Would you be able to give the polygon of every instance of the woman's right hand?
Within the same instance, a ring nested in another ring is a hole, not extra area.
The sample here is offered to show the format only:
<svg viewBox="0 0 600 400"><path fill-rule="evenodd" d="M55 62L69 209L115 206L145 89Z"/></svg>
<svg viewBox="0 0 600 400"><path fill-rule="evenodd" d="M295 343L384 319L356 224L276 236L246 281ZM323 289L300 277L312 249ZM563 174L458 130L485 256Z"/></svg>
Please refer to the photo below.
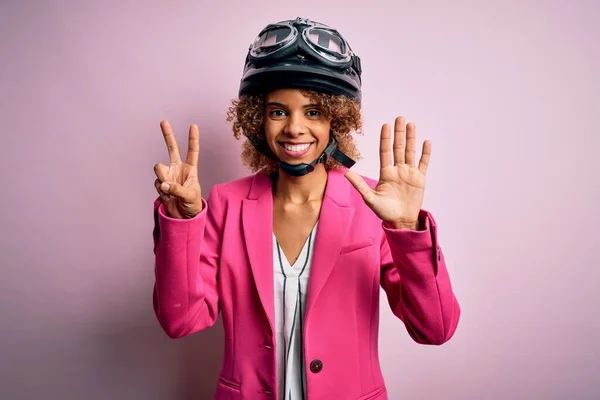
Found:
<svg viewBox="0 0 600 400"><path fill-rule="evenodd" d="M187 219L196 216L202 209L201 187L198 178L199 134L198 126L194 124L190 128L187 158L185 164L181 159L180 151L177 142L167 121L162 121L160 125L168 150L170 162L169 166L159 163L154 166L156 177L155 186L169 216L173 218Z"/></svg>

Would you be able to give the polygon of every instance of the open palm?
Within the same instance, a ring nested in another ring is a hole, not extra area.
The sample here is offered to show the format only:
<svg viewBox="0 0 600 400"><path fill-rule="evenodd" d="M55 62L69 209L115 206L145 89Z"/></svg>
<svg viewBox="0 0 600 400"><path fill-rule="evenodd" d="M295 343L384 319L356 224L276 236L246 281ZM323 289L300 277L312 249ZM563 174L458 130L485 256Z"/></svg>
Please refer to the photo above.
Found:
<svg viewBox="0 0 600 400"><path fill-rule="evenodd" d="M393 145L389 124L384 124L381 131L380 148L380 175L377 185L372 190L361 176L354 172L348 171L345 176L359 192L366 203L380 219L394 225L399 228L408 228L415 229L418 225L418 217L423 203L426 181L426 172L431 153L431 142L427 141L423 143L422 153L418 166L415 165L416 155L416 129L413 123L406 125L404 117L397 117L395 121ZM392 146L393 148L393 161L392 158Z"/></svg>

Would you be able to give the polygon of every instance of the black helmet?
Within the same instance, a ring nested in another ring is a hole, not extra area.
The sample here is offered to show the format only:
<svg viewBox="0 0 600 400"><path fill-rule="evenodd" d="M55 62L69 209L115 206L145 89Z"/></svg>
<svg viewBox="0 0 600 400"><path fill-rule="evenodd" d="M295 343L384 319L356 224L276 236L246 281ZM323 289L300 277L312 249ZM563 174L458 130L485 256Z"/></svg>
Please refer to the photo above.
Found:
<svg viewBox="0 0 600 400"><path fill-rule="evenodd" d="M354 54L346 40L334 29L323 24L305 19L297 18L293 20L288 20L269 25L260 32L249 48L239 90L239 95L264 93L281 88L290 88L307 89L334 95L345 95L360 103L361 97L361 71L360 58Z"/></svg>

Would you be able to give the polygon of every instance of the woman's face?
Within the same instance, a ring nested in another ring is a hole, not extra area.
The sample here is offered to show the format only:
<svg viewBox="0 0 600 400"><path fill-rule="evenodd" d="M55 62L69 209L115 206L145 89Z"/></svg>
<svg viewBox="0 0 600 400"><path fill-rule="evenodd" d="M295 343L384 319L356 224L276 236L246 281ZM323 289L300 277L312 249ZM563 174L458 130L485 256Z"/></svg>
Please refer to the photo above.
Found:
<svg viewBox="0 0 600 400"><path fill-rule="evenodd" d="M300 90L294 89L281 89L269 93L265 98L264 125L266 140L270 148L279 160L293 165L301 163L310 163L320 156L327 146L329 141L331 121L324 116L319 106L302 94Z"/></svg>

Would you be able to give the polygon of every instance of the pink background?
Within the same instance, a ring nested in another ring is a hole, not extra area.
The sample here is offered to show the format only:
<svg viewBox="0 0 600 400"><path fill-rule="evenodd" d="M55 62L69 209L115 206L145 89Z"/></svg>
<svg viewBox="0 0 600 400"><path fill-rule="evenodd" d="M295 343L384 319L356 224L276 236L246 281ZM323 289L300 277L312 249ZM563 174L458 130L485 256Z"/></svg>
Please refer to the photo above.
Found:
<svg viewBox="0 0 600 400"><path fill-rule="evenodd" d="M355 170L377 178L379 127L401 113L416 124L420 140L431 139L434 145L425 204L440 223L440 237L463 316L453 340L441 347L415 345L384 302L381 326L381 360L391 399L588 399L600 397L599 225L598 126L600 111L600 4L596 1L387 1L351 2L345 1L226 1L220 2L180 1L35 2L13 0L0 3L1 208L0 215L0 397L4 399L208 399L213 392L221 360L222 326L173 342L159 328L152 311L153 258L151 244L154 163L168 160L159 127L160 119L170 120L184 149L189 123L201 126L200 178L206 196L213 184L248 174L239 161L239 148L224 117L229 100L235 96L248 44L266 23L303 15L339 28L363 60L365 135L358 140L364 157Z"/></svg>

